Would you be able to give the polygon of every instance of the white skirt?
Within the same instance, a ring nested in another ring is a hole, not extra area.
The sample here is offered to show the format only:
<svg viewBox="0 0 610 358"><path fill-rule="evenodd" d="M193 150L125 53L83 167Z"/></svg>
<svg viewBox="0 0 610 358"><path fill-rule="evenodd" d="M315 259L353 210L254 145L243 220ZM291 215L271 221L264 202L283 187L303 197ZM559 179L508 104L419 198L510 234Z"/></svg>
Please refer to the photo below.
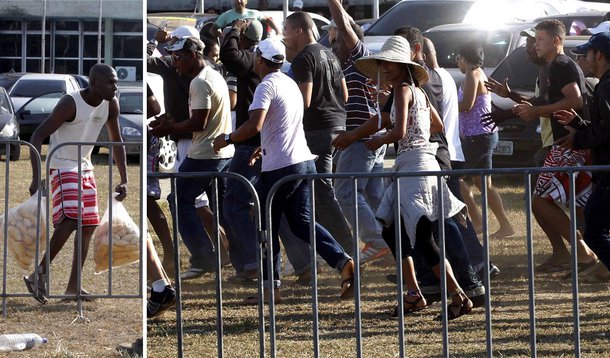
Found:
<svg viewBox="0 0 610 358"><path fill-rule="evenodd" d="M400 201L401 215L404 221L405 229L410 239L411 246L415 246L416 228L419 221L423 216L433 222L439 219L438 180L436 176L419 176L417 177L402 177L398 182L400 186ZM435 157L436 145L425 148L412 149L401 153L396 159L393 171L398 172L410 172L441 171ZM451 218L462 210L465 205L454 196L449 189L444 178L441 178L441 189L443 193L444 211L443 218Z"/></svg>

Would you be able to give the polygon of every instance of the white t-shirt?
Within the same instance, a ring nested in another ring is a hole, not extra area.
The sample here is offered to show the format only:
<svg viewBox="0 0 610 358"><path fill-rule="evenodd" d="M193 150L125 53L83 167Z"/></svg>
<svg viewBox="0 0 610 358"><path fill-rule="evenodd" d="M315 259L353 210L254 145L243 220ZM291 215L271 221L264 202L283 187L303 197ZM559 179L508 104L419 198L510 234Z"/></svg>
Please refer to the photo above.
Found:
<svg viewBox="0 0 610 358"><path fill-rule="evenodd" d="M461 141L459 133L459 115L457 89L455 82L450 73L443 68L436 68L433 70L438 73L441 79L443 88L441 105L445 112L441 114L444 125L445 133L448 143L448 148L451 161L463 162L465 161L461 145Z"/></svg>
<svg viewBox="0 0 610 358"><path fill-rule="evenodd" d="M209 109L209 115L207 120L207 124L202 131L193 132L192 144L189 149L188 157L194 159L220 159L231 158L234 153L234 146L230 145L222 149L217 154L213 149L212 145L215 138L222 133L230 133L232 129L230 110L230 102L227 85L225 80L219 73L207 65L190 83L189 96L189 109L191 116L193 110L200 109Z"/></svg>
<svg viewBox="0 0 610 358"><path fill-rule="evenodd" d="M301 93L296 83L286 75L278 71L266 75L256 89L249 110L265 109L267 113L261 130L262 172L279 169L315 158L311 153L307 145L303 128L303 102Z"/></svg>

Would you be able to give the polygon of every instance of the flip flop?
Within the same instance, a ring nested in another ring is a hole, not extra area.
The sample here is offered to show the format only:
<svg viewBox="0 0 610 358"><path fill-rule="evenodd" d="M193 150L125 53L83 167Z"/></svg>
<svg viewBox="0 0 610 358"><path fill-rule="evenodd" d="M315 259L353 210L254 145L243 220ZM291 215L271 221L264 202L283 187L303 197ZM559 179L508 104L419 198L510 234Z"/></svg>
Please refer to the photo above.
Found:
<svg viewBox="0 0 610 358"><path fill-rule="evenodd" d="M341 293L340 295L341 299L350 299L354 297L354 276L352 276L342 281L341 286Z"/></svg>
<svg viewBox="0 0 610 358"><path fill-rule="evenodd" d="M558 264L546 262L544 262L536 267L536 270L540 272L547 273L554 273L563 271L568 270L571 268L571 264L569 263Z"/></svg>
<svg viewBox="0 0 610 358"><path fill-rule="evenodd" d="M490 239L498 240L511 239L515 237L515 234L502 234L494 233L490 235Z"/></svg>
<svg viewBox="0 0 610 358"><path fill-rule="evenodd" d="M36 295L35 290L33 286L34 282L30 281L27 276L23 276L23 277L26 287L35 300L44 305L48 302L48 298L46 297L46 293L44 287L38 289L38 295Z"/></svg>

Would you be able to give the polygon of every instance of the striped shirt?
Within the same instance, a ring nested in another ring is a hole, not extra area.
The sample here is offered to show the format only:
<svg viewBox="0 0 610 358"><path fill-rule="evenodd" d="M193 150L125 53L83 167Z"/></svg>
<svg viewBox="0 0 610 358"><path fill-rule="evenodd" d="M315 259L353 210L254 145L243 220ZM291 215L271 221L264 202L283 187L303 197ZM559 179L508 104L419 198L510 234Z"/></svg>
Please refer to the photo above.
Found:
<svg viewBox="0 0 610 358"><path fill-rule="evenodd" d="M348 90L348 100L345 107L347 113L346 126L348 131L354 129L363 124L372 116L376 116L376 104L371 98L370 93L374 93L374 86L367 84L367 77L358 72L355 66L355 61L362 57L368 56L373 54L366 47L362 41L358 41L355 47L350 51L351 57L341 66L344 74ZM367 140L371 137L367 137L360 140Z"/></svg>

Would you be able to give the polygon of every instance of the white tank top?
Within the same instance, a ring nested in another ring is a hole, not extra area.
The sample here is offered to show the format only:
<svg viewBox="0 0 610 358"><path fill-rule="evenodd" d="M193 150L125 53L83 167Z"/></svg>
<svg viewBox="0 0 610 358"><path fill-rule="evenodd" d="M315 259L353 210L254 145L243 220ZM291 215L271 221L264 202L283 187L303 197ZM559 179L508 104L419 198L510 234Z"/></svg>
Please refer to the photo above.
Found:
<svg viewBox="0 0 610 358"><path fill-rule="evenodd" d="M50 137L49 153L60 144L68 142L93 142L97 141L101 128L106 124L109 112L109 102L105 100L96 107L91 106L85 102L79 91L68 94L74 99L76 106L76 111L74 120L70 122L64 122ZM79 161L78 158L78 146L74 145L60 147L52 156L50 162L50 168L55 169L62 169L77 170ZM94 146L88 145L81 147L81 156L80 161L83 170L92 170L91 155Z"/></svg>

